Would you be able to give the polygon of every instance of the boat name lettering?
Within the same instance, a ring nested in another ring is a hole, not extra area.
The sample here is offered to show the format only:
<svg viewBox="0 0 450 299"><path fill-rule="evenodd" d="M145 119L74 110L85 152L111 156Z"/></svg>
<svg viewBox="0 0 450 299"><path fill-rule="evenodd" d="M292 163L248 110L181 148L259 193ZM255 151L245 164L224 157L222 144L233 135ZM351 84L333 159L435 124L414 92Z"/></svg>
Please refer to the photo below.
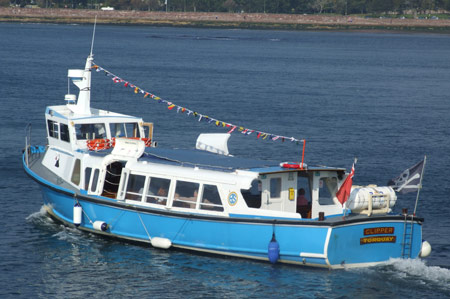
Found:
<svg viewBox="0 0 450 299"><path fill-rule="evenodd" d="M394 234L394 227L377 227L373 228L368 228L364 229L364 235L369 235L386 234Z"/></svg>
<svg viewBox="0 0 450 299"><path fill-rule="evenodd" d="M360 245L363 245L377 243L395 243L396 241L396 236L376 236L372 237L368 237L362 238L360 240Z"/></svg>

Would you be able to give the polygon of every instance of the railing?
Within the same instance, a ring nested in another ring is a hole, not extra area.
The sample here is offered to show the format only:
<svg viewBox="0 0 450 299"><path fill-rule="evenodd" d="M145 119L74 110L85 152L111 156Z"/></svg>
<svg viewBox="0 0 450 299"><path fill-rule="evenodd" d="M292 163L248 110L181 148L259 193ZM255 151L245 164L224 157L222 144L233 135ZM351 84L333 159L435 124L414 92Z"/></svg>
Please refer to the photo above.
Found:
<svg viewBox="0 0 450 299"><path fill-rule="evenodd" d="M25 147L24 151L25 155L25 161L28 168L29 165L29 159L31 140L31 131L32 127L31 123L28 123L25 129Z"/></svg>

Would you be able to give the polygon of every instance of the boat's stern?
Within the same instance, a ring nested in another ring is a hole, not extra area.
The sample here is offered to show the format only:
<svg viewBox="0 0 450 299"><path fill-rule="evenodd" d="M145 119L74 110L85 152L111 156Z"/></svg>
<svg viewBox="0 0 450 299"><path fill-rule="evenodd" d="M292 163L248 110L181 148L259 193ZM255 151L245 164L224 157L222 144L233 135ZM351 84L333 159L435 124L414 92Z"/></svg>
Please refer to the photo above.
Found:
<svg viewBox="0 0 450 299"><path fill-rule="evenodd" d="M387 215L372 217L363 216L349 217L333 226L326 249L328 261L331 268L370 266L385 262L393 258L415 258L419 257L422 247L422 225L423 219L404 214L406 215Z"/></svg>

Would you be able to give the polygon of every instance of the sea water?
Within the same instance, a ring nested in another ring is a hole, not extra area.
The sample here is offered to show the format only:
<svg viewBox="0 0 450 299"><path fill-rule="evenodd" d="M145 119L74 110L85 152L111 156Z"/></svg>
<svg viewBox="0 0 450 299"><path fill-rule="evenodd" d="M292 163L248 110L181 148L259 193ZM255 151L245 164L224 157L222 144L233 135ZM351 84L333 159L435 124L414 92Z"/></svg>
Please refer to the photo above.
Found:
<svg viewBox="0 0 450 299"><path fill-rule="evenodd" d="M93 52L97 64L140 88L193 111L250 129L306 140L305 162L309 165L326 165L350 168L354 158L358 158L354 184L363 185L371 183L382 185L428 155L423 184L416 214L424 218L423 239L429 241L433 249L430 257L422 260L393 260L376 267L335 271L266 263L242 259L208 256L177 250L161 250L102 238L54 223L42 209L42 199L38 185L24 174L21 163L26 123L32 123L32 144L46 145L44 111L46 106L64 104L64 94L77 92L76 87L67 84L67 69L82 69L91 48L92 26L0 23L0 121L0 188L1 192L0 233L0 297L111 297L115 296L160 297L278 298L285 297L349 298L360 297L397 298L450 297L450 180L450 98L450 35L347 32L304 32L170 28L139 26L97 26ZM100 72L92 74L92 107L140 116L155 124L154 135L160 147L193 148L198 134L203 132L222 133L228 130L177 112L113 81ZM302 146L294 142L257 139L255 135L245 135L235 130L228 145L233 155L285 161L300 161ZM395 209L408 208L412 213L417 193L400 195Z"/></svg>

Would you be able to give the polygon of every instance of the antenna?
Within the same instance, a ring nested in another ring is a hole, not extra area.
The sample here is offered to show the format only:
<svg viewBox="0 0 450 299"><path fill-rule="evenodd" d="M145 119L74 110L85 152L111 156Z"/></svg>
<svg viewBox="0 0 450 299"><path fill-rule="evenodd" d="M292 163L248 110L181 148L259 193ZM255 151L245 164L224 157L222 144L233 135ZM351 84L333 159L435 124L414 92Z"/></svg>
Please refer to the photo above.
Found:
<svg viewBox="0 0 450 299"><path fill-rule="evenodd" d="M93 48L95 36L96 23L97 19L97 14L95 17L94 26L92 38L91 48L90 55L92 58L93 54Z"/></svg>

